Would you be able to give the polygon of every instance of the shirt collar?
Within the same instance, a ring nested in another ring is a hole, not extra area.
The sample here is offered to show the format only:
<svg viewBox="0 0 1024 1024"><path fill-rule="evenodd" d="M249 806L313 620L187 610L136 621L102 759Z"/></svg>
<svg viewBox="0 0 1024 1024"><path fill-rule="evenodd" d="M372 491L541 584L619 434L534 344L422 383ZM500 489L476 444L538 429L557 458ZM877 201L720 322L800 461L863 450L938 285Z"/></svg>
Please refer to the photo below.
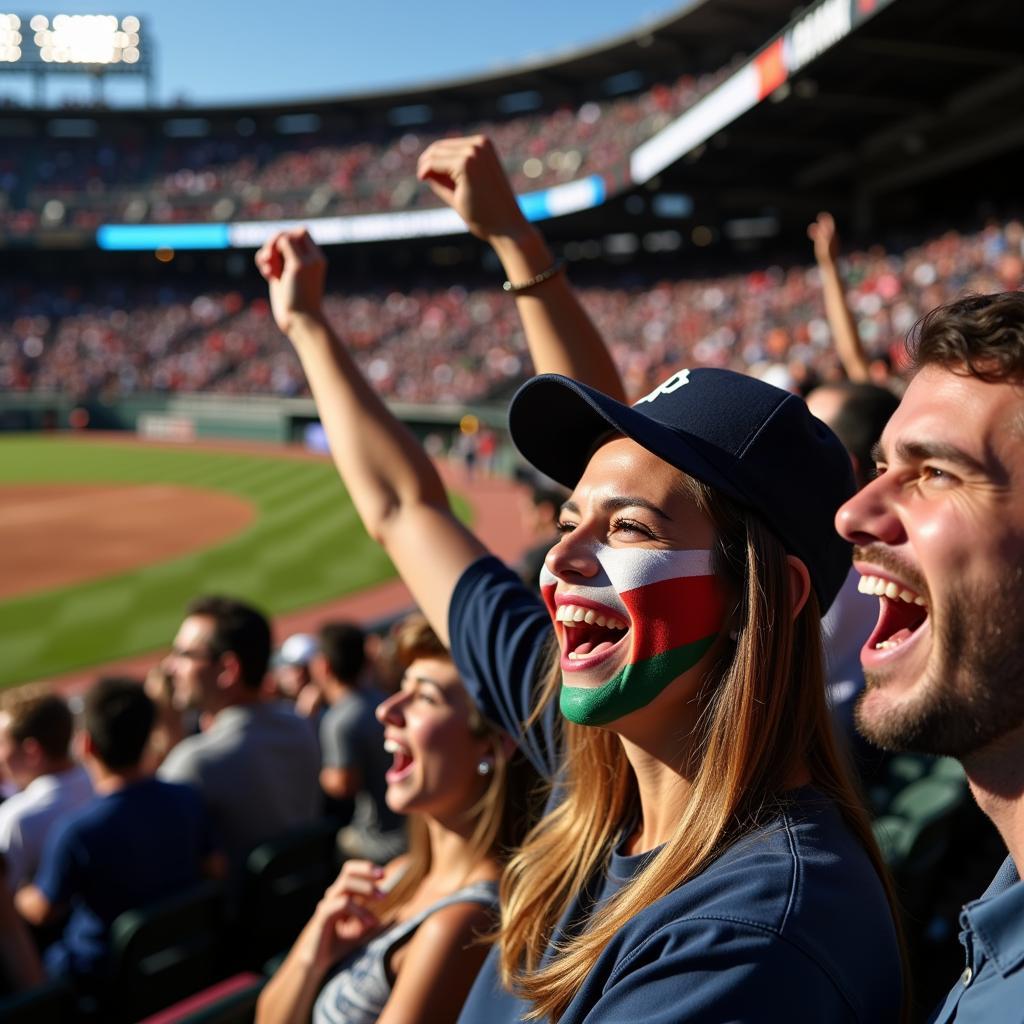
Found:
<svg viewBox="0 0 1024 1024"><path fill-rule="evenodd" d="M984 949L987 956L1004 976L1018 968L1024 960L1024 885L1011 858L1007 857L983 896L965 907L964 914L975 937Z"/></svg>

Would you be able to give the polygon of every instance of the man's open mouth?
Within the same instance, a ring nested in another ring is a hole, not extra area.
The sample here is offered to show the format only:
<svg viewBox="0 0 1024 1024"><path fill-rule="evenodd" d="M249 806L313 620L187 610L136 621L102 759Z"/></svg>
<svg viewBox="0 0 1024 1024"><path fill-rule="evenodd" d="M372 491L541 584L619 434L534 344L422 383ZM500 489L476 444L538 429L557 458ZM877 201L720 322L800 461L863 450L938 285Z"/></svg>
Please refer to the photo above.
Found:
<svg viewBox="0 0 1024 1024"><path fill-rule="evenodd" d="M556 613L556 621L562 624L564 636L563 650L565 658L572 662L595 659L607 653L625 637L628 631L628 623L611 610L571 603L559 604Z"/></svg>
<svg viewBox="0 0 1024 1024"><path fill-rule="evenodd" d="M880 609L879 619L872 634L867 641L866 647L875 650L890 650L898 647L910 639L928 618L929 610L924 597L900 583L878 576L863 574L858 584L858 590L862 593L879 597Z"/></svg>

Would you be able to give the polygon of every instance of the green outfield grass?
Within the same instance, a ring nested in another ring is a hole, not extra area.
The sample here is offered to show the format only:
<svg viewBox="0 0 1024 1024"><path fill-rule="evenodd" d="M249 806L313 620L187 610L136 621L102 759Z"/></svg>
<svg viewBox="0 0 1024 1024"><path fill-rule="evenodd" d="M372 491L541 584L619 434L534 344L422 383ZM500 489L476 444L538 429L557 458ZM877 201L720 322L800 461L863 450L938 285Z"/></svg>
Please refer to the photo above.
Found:
<svg viewBox="0 0 1024 1024"><path fill-rule="evenodd" d="M275 614L352 593L394 575L390 562L364 531L330 463L264 456L33 436L0 438L0 486L12 483L159 483L229 492L254 504L257 514L249 527L226 542L165 562L76 585L0 602L0 687L39 678L168 645L180 620L183 606L196 594L213 591L238 595ZM174 508L166 509L167 520L173 520Z"/></svg>

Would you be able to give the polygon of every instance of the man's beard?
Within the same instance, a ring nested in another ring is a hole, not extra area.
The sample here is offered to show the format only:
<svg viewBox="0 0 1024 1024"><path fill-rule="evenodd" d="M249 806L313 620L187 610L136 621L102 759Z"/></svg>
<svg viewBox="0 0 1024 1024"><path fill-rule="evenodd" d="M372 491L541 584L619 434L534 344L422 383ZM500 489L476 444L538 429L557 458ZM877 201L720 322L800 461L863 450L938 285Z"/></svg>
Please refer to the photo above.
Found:
<svg viewBox="0 0 1024 1024"><path fill-rule="evenodd" d="M949 594L941 623L934 618L931 622L933 650L925 676L910 700L865 715L864 700L874 687L885 689L887 673L865 673L867 688L856 711L857 728L874 744L889 750L935 754L963 758L1024 724L1024 569L1018 566L1013 579L985 591L961 587Z"/></svg>

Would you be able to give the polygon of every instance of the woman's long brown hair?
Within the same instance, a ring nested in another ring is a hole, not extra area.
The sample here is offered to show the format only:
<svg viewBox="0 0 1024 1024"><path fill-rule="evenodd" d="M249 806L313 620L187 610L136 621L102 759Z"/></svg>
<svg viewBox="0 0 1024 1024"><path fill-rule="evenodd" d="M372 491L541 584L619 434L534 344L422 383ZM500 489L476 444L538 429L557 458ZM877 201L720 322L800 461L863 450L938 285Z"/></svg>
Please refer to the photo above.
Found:
<svg viewBox="0 0 1024 1024"><path fill-rule="evenodd" d="M645 867L595 914L581 934L564 939L546 964L541 964L556 925L585 886L603 869L625 821L638 805L637 783L616 734L564 721L565 773L555 806L530 832L520 852L509 863L502 882L501 974L504 984L531 1003L530 1019L559 1019L613 935L638 913L701 872L730 845L778 811L800 768L806 768L812 785L836 803L850 830L863 846L883 884L899 928L892 887L866 813L835 742L826 703L819 606L813 591L796 618L791 614L790 571L783 546L759 520L699 482L685 478L686 489L717 526L716 571L737 597L730 627L736 635L706 676L699 695L700 711L691 741L694 752L691 795L671 837ZM555 698L561 679L555 656L541 696L541 707Z"/></svg>

